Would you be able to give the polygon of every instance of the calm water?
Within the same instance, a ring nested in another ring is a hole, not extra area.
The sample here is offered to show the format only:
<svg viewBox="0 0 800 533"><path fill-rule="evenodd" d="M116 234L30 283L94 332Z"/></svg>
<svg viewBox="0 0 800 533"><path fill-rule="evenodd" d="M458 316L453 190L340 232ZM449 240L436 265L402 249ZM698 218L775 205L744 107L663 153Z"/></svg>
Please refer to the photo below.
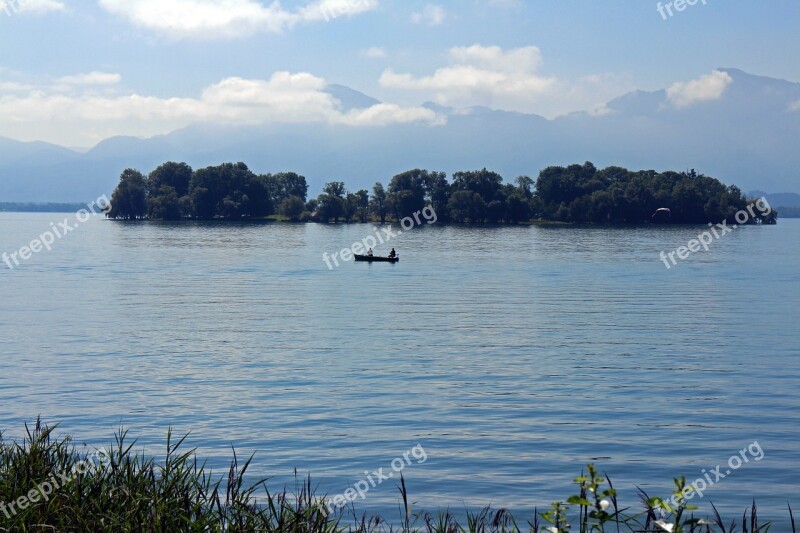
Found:
<svg viewBox="0 0 800 533"><path fill-rule="evenodd" d="M105 445L122 424L152 453L161 453L168 426L192 434L188 440L216 468L226 467L232 445L243 454L256 451L255 472L271 476L274 489L309 472L331 495L340 491L420 444L429 460L405 468L412 499L425 508L503 505L526 514L572 494L570 482L587 462L596 462L622 490L626 505L636 505L635 486L666 497L674 475L695 479L757 440L764 452L763 460L746 464L711 489L699 505L714 501L733 519L756 497L763 517L784 518L787 499L800 509L796 488L800 453L800 375L798 329L800 220L782 220L778 226L741 228L668 271L657 255L685 244L703 227L617 229L425 227L408 231L392 242L402 256L399 265L348 263L330 272L321 258L370 234L371 226L116 223L93 219L11 272L0 262L0 340L0 429L13 438L38 414L91 445ZM67 215L0 213L0 252L17 250ZM398 494L393 479L371 490L360 508L397 517Z"/></svg>

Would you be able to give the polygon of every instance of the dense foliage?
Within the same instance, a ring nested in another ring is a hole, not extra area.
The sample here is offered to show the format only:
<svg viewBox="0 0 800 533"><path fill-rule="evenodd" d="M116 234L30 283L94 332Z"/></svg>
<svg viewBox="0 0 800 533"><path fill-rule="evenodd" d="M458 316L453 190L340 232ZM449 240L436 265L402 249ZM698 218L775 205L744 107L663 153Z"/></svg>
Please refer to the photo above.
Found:
<svg viewBox="0 0 800 533"><path fill-rule="evenodd" d="M642 491L640 505L623 505L611 483L590 464L585 474L575 479L575 494L550 506L546 511L533 510L518 522L507 509L465 510L466 521L463 525L449 510L432 513L418 510L416 502L410 500L405 478L400 478L398 499L401 517L392 524L381 517L370 517L356 509L355 502L339 511L330 506L325 496L317 495L310 479L300 482L294 491L270 492L264 479L246 485L245 477L251 461L240 464L235 455L226 476L213 476L191 450L180 449L185 438L175 441L168 432L165 454L159 460L137 453L123 430L118 433L115 444L108 449L91 453L78 451L70 438L53 438L53 428L37 423L22 442L4 442L0 433L0 531L55 531L252 532L364 532L388 531L449 533L459 531L557 533L578 532L705 533L733 533L740 523L743 532L768 531L770 524L759 517L755 504L732 522L725 522L716 510L710 519L697 519L688 500L694 496L683 478L676 479L671 499L650 497ZM787 531L796 529L789 506Z"/></svg>
<svg viewBox="0 0 800 533"><path fill-rule="evenodd" d="M748 206L748 200L736 186L726 186L716 179L692 172L631 171L620 167L609 167L599 171L592 163L546 167L535 181L527 176L519 176L511 183L504 183L502 176L486 169L453 173L451 183L443 172L414 169L395 175L385 188L379 181L371 188L350 192L343 181L328 181L318 197L307 201L308 188L305 177L292 173L256 175L243 163L230 163L194 170L186 164L170 162L158 167L146 177L134 169L125 169L112 199L111 218L134 219L145 218L175 220L185 218L206 219L221 218L230 219L255 218L278 214L290 220L312 220L326 222L403 219L431 204L441 222L511 224L536 220L597 224L684 223L733 222L735 214ZM777 213L762 217L764 222L774 223Z"/></svg>
<svg viewBox="0 0 800 533"><path fill-rule="evenodd" d="M601 224L616 223L638 223L651 219L658 209L665 208L670 210L669 221L673 223L702 223L727 221L733 223L735 214L748 206L748 200L737 186L726 186L717 180L692 171L680 172L630 171L620 167L610 167L598 171L590 162L583 165L571 165L567 167L548 167L541 172L536 182L536 193L537 207L543 218L568 222L589 222Z"/></svg>
<svg viewBox="0 0 800 533"><path fill-rule="evenodd" d="M121 174L120 182L111 199L112 208L108 217L123 219L152 219L175 220L190 218L207 220L216 218L233 219L265 217L274 213L276 208L286 213L288 218L300 219L304 210L308 186L304 177L291 173L256 175L243 163L228 163L194 170L185 163L168 162L155 169L146 177L134 169L127 169Z"/></svg>

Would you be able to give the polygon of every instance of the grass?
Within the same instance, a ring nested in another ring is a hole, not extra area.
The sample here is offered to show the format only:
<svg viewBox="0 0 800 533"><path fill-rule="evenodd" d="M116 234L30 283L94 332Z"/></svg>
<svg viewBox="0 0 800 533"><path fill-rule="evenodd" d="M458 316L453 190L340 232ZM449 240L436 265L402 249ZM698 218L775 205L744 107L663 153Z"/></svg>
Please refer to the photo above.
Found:
<svg viewBox="0 0 800 533"><path fill-rule="evenodd" d="M234 450L228 474L215 479L192 450L181 451L186 436L176 440L168 431L163 461L135 453L126 431L117 432L114 444L102 454L80 451L69 437L54 438L54 429L38 421L32 430L26 426L26 434L21 443L4 441L0 433L0 531L224 532L341 532L414 531L442 533L528 531L536 533L594 532L757 533L769 531L770 523L761 521L755 503L740 518L726 523L713 506L714 516L702 521L692 515L693 508L682 498L686 480L675 479L676 506L642 493L638 511L620 507L613 484L589 464L586 474L575 479L577 493L542 512L534 510L530 518L520 523L508 510L488 507L467 513L463 524L449 511L413 513L404 477L400 481L401 515L392 525L381 517L359 513L353 504L343 512L329 514L326 497L317 494L310 478L300 481L294 491L269 492L265 478L246 485L245 478L253 457L241 462ZM788 510L792 532L796 533L791 506Z"/></svg>

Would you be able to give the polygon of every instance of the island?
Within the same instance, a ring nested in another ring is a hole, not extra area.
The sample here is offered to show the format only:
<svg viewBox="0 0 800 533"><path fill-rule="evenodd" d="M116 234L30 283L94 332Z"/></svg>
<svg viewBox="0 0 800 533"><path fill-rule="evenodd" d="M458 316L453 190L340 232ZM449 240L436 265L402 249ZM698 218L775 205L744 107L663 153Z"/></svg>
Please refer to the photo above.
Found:
<svg viewBox="0 0 800 533"><path fill-rule="evenodd" d="M305 177L294 172L255 174L242 162L193 169L186 163L166 162L146 175L134 169L124 169L111 200L110 218L126 220L150 219L157 220L256 220L270 218L297 222L342 223L400 220L429 206L436 212L439 223L478 224L514 224L538 222L605 225L730 223L747 224L775 224L779 215L762 199L749 198L738 188L692 170L682 172L646 170L633 171L615 165L599 170L590 162L565 166L550 166L540 171L536 180L522 174L507 184L500 174L486 169L454 172L449 180L445 172L414 169L392 176L387 186L377 181L370 191L363 189L350 192L343 181L329 181L316 198L308 198L308 185ZM745 221L736 215L749 213Z"/></svg>

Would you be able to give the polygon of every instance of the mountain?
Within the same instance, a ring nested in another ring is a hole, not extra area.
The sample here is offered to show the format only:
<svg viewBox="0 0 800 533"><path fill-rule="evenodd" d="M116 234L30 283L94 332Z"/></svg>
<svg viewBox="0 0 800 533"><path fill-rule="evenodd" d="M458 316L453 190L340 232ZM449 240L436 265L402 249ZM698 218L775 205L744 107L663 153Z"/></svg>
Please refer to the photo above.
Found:
<svg viewBox="0 0 800 533"><path fill-rule="evenodd" d="M800 194L794 193L772 193L772 194L761 191L752 191L750 194L751 197L765 197L770 205L776 207L800 208Z"/></svg>
<svg viewBox="0 0 800 533"><path fill-rule="evenodd" d="M772 208L778 211L780 217L785 218L800 218L800 194L794 193L767 193L763 191L757 190L749 193L750 198L755 198L764 197Z"/></svg>
<svg viewBox="0 0 800 533"><path fill-rule="evenodd" d="M800 84L749 74L737 69L721 69L732 80L720 98L697 101L687 107L673 106L668 90L629 93L611 101L599 111L574 113L549 120L540 116L478 107L457 110L431 103L423 104L448 120L441 126L405 124L382 127L356 127L318 123L282 125L236 126L202 123L148 139L116 137L103 141L84 154L45 143L26 143L0 138L0 202L88 201L112 191L123 168L134 167L146 173L165 160L179 160L198 167L229 161L244 161L256 172L298 171L308 177L311 195L317 195L325 181L344 180L351 190L371 186L377 179L386 183L394 174L415 167L452 172L486 167L501 173L508 181L523 173L534 177L546 166L591 160L597 166L620 165L634 169L685 170L692 168L747 190L798 190L800 111ZM327 89L343 111L376 105L380 101L347 87L332 84Z"/></svg>
<svg viewBox="0 0 800 533"><path fill-rule="evenodd" d="M339 109L345 112L355 109L369 108L374 105L382 103L380 101L348 87L336 84L331 84L326 88L326 92L339 101Z"/></svg>

